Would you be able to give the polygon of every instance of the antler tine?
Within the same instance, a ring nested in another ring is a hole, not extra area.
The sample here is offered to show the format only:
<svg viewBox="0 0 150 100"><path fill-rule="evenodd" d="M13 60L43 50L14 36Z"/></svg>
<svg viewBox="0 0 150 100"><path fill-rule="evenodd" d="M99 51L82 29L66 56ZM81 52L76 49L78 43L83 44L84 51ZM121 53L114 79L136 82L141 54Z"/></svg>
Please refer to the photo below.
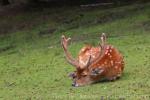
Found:
<svg viewBox="0 0 150 100"><path fill-rule="evenodd" d="M91 56L89 57L86 67L88 67L94 65L96 63L103 57L105 49L106 41L106 37L105 33L102 33L101 38L100 36L101 42L100 44L99 42L100 52L99 54L95 59L91 60Z"/></svg>
<svg viewBox="0 0 150 100"><path fill-rule="evenodd" d="M72 38L66 38L63 34L61 38L61 43L65 53L66 58L68 62L69 63L77 68L80 68L78 60L77 60L73 58L68 50L68 44L71 39Z"/></svg>
<svg viewBox="0 0 150 100"><path fill-rule="evenodd" d="M84 68L88 68L89 64L90 66L91 60L91 54L90 57L89 57L87 62Z"/></svg>
<svg viewBox="0 0 150 100"><path fill-rule="evenodd" d="M64 49L67 49L68 44L71 39L72 38L66 38L63 34L61 38L61 43Z"/></svg>
<svg viewBox="0 0 150 100"><path fill-rule="evenodd" d="M101 37L100 37L102 44L102 46L106 45L106 37L105 33L102 33Z"/></svg>

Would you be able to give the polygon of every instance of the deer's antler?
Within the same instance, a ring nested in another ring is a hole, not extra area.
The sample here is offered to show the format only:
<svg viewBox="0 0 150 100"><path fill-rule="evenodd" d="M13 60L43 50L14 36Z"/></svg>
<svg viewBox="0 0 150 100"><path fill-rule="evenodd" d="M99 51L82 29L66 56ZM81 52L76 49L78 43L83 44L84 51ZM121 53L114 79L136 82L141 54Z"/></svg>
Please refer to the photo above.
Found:
<svg viewBox="0 0 150 100"><path fill-rule="evenodd" d="M68 50L68 44L71 39L72 38L66 38L63 34L61 38L61 43L65 53L66 58L68 62L69 63L74 66L78 69L80 68L78 60L77 60L74 58L72 56Z"/></svg>
<svg viewBox="0 0 150 100"><path fill-rule="evenodd" d="M102 33L101 38L100 36L101 42L101 44L99 44L100 49L100 53L99 54L95 59L91 60L91 56L90 56L86 66L87 67L93 66L95 64L101 59L102 59L102 58L104 55L106 42L106 37L105 33Z"/></svg>
<svg viewBox="0 0 150 100"><path fill-rule="evenodd" d="M72 56L68 50L68 44L71 39L72 38L66 38L63 34L62 36L61 43L65 53L66 58L68 62L69 63L74 66L78 69L80 69L79 61L72 57ZM96 63L103 57L105 49L104 51L105 47L106 41L106 35L103 33L100 39L101 39L101 44L99 45L100 47L100 52L98 56L94 59L92 61L91 56L89 58L86 64L83 68L88 68L90 66L94 65Z"/></svg>

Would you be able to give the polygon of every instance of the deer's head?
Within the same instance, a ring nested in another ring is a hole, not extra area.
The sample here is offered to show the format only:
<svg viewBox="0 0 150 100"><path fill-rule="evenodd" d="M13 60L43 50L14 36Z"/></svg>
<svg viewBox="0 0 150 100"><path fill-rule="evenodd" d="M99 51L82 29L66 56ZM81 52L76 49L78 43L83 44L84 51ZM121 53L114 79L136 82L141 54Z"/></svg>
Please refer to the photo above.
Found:
<svg viewBox="0 0 150 100"><path fill-rule="evenodd" d="M101 37L100 36L101 44L98 45L100 46L95 47L89 46L89 45L82 48L80 51L77 59L73 58L67 48L68 48L68 44L71 38L67 38L64 36L62 36L62 38L61 43L65 53L66 58L68 62L69 63L76 68L76 71L70 74L69 76L72 77L73 81L73 86L81 86L93 83L99 81L103 79L114 80L118 77L120 77L121 74L123 70L123 60L122 56L115 47L114 49L113 46L109 45L106 44L106 37L104 33L103 33ZM116 67L118 68L115 68Z"/></svg>

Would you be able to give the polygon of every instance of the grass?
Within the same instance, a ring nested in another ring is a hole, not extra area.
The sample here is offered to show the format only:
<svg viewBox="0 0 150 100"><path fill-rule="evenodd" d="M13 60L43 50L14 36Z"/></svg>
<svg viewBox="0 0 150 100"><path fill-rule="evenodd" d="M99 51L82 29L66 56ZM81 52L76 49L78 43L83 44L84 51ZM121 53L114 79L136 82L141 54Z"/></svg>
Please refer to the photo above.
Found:
<svg viewBox="0 0 150 100"><path fill-rule="evenodd" d="M137 4L128 6L104 9L98 8L86 9L82 9L77 7L67 8L69 7L51 9L47 8L42 10L34 9L36 11L31 11L22 13L18 13L16 16L6 17L0 17L0 26L1 30L0 41L0 99L3 100L52 100L56 99L61 100L71 99L76 100L82 99L89 100L93 99L98 100L108 99L113 100L150 100L150 79L149 81L150 73L150 25L150 3L139 5ZM98 43L99 39L98 36L103 32L107 33L108 38L108 42L116 47L123 53L125 60L125 69L122 78L116 81L112 82L104 82L77 88L71 86L72 81L68 78L67 74L75 69L65 61L64 54L62 49L60 45L60 38L62 34L69 36L71 36L73 41L70 46L69 49L75 57L82 46L86 43L90 43L94 45ZM10 34L3 34L8 33Z"/></svg>

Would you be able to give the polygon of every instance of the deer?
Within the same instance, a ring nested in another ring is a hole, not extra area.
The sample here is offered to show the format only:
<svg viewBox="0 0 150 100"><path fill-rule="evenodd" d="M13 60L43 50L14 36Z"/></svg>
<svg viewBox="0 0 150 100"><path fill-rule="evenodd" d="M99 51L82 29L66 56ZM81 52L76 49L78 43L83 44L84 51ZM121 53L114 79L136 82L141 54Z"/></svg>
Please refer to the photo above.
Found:
<svg viewBox="0 0 150 100"><path fill-rule="evenodd" d="M123 56L119 51L119 50L112 45L106 43L106 36L103 32L100 38L101 44L100 42L98 46L85 45L79 52L77 58L74 58L68 50L68 46L70 42L71 38L68 38L63 35L62 34L61 40L61 44L64 51L65 57L68 63L75 67L76 70L73 73L69 74L69 77L71 77L73 81L72 86L76 87L83 86L99 82L103 80L112 81L116 80L120 78L123 72L124 68L124 61Z"/></svg>

